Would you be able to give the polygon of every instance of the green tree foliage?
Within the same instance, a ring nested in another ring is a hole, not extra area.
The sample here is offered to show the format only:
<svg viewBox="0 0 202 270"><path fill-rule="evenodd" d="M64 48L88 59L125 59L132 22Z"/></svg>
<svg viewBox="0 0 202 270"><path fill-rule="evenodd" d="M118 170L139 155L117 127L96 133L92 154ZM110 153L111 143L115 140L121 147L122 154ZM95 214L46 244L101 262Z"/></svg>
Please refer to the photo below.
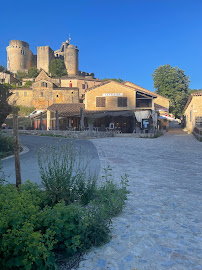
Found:
<svg viewBox="0 0 202 270"><path fill-rule="evenodd" d="M19 81L20 79L20 81L24 78L28 78L28 74L26 72L22 71L17 71L17 76Z"/></svg>
<svg viewBox="0 0 202 270"><path fill-rule="evenodd" d="M1 65L0 66L0 72L4 72L5 71L5 67Z"/></svg>
<svg viewBox="0 0 202 270"><path fill-rule="evenodd" d="M189 92L188 92L190 96L193 92L194 93L200 91L202 91L202 89L189 89Z"/></svg>
<svg viewBox="0 0 202 270"><path fill-rule="evenodd" d="M176 117L180 117L183 113L184 108L188 99L189 95L188 90L189 92L189 82L190 84L189 76L185 75L183 70L182 70L177 67L173 67L168 64L167 64L157 68L153 73L152 75L154 82L154 88L156 89L156 93L161 95L169 99L170 99L170 112L172 112Z"/></svg>
<svg viewBox="0 0 202 270"><path fill-rule="evenodd" d="M24 85L24 87L29 87L27 88L31 87L33 82L31 81L26 81Z"/></svg>
<svg viewBox="0 0 202 270"><path fill-rule="evenodd" d="M53 59L51 62L49 69L49 71L53 77L61 77L65 75L67 75L67 73L65 65L63 60L59 59Z"/></svg>
<svg viewBox="0 0 202 270"><path fill-rule="evenodd" d="M119 78L120 79L112 78L106 78L102 79L102 81L106 81L111 80L121 83L125 82L124 81L123 79Z"/></svg>
<svg viewBox="0 0 202 270"><path fill-rule="evenodd" d="M0 72L2 72L13 75L13 73L7 70L4 66L0 65Z"/></svg>
<svg viewBox="0 0 202 270"><path fill-rule="evenodd" d="M35 67L31 67L28 71L28 77L31 78L35 78L39 75L40 71Z"/></svg>
<svg viewBox="0 0 202 270"><path fill-rule="evenodd" d="M9 98L12 94L9 89L6 85L0 84L0 129L5 120L7 116L8 115L9 115L12 109L11 105L8 104L8 100Z"/></svg>

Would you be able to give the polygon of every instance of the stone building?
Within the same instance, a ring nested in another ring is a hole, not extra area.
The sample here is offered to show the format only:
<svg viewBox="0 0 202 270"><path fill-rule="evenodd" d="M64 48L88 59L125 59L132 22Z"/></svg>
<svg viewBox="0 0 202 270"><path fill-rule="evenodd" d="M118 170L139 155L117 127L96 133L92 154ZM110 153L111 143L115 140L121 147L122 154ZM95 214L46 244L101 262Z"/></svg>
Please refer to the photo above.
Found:
<svg viewBox="0 0 202 270"><path fill-rule="evenodd" d="M20 81L16 78L11 74L6 73L4 72L0 72L0 83L5 84L3 83L12 84L16 84Z"/></svg>
<svg viewBox="0 0 202 270"><path fill-rule="evenodd" d="M31 67L37 67L37 69L42 69L49 73L49 68L50 64L53 59L59 59L64 60L68 76L70 77L74 77L78 76L88 78L94 78L94 74L81 71L79 71L79 51L77 47L70 43L70 41L68 40L62 43L60 49L54 51L48 46L41 46L37 47L37 55L33 55L32 51L29 48L29 44L26 42L18 40L11 40L7 49L7 69L13 73L17 73L17 71L23 71L27 72Z"/></svg>
<svg viewBox="0 0 202 270"><path fill-rule="evenodd" d="M35 107L36 110L45 110L54 103L79 103L79 87L61 87L57 86L47 74L42 70L41 72L35 80L35 81L30 88L20 88L12 89L13 94L10 98L9 102L18 105L26 106L31 107Z"/></svg>
<svg viewBox="0 0 202 270"><path fill-rule="evenodd" d="M185 107L184 118L185 122L185 126L189 132L193 132L193 131L195 127L202 128L202 91L198 91L196 92L191 94L191 95L189 98Z"/></svg>
<svg viewBox="0 0 202 270"><path fill-rule="evenodd" d="M102 81L95 79L87 79L79 76L75 77L71 77L65 76L61 78L52 78L46 74L46 72L42 70L35 80L33 82L31 87L26 88L24 87L20 88L12 89L13 94L10 98L9 102L12 104L14 102L18 105L26 106L31 107L35 107L36 110L46 110L48 106L54 103L82 103L85 95L85 91L89 88L98 85L102 83ZM27 79L22 83L23 85L27 80Z"/></svg>
<svg viewBox="0 0 202 270"><path fill-rule="evenodd" d="M138 90L124 84L113 81L108 81L92 87L86 90L85 93L84 103L72 104L68 103L64 104L65 103L51 104L44 113L47 129L54 129L56 126L56 111L59 115L59 123L60 129L66 129L79 130L81 127L81 120L82 116L81 109L83 110L84 124L85 128L87 128L90 122L93 122L95 130L104 131L112 129L118 132L130 133L131 132L138 132L142 129L148 131L149 128L157 128L157 114L155 110L154 104L156 97L154 93L145 89ZM40 119L39 115L34 117L34 125L37 126Z"/></svg>

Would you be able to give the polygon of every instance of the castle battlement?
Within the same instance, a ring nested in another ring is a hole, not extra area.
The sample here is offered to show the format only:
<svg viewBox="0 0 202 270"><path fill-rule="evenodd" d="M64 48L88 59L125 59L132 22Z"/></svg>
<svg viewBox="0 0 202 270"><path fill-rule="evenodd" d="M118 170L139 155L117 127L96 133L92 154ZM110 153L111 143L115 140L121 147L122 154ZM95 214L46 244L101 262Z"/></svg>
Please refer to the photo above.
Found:
<svg viewBox="0 0 202 270"><path fill-rule="evenodd" d="M62 43L60 49L54 51L48 46L37 46L37 55L33 55L32 51L29 49L29 45L27 42L19 40L11 40L7 48L7 69L13 73L17 73L17 71L23 71L27 72L31 67L35 67L38 69L42 69L49 73L49 67L53 59L59 59L64 60L67 72L69 77L80 76L84 76L94 77L94 73L88 73L79 71L79 50L77 46L70 44L70 40L66 40L66 41Z"/></svg>

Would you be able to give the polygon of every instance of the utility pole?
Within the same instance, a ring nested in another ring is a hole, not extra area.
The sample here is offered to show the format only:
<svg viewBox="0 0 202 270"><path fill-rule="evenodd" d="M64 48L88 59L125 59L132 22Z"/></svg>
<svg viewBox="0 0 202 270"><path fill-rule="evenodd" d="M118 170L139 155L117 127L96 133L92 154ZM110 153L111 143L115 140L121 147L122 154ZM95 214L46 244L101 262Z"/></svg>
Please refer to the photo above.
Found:
<svg viewBox="0 0 202 270"><path fill-rule="evenodd" d="M16 183L16 187L18 187L22 184L21 177L20 159L20 154L19 156L20 150L19 142L18 127L18 108L14 107L13 112L13 127L14 145L14 151L15 165Z"/></svg>

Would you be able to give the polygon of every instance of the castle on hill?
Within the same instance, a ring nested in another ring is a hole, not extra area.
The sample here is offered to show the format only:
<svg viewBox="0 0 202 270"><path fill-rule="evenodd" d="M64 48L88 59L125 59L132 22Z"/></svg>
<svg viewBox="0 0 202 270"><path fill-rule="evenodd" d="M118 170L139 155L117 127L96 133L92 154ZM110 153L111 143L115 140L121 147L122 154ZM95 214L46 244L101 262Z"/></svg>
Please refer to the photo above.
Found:
<svg viewBox="0 0 202 270"><path fill-rule="evenodd" d="M30 49L28 43L20 40L11 40L8 47L6 48L7 52L7 69L13 73L17 73L17 71L23 71L27 72L31 67L35 67L40 70L41 68L49 74L49 68L50 64L53 59L60 59L64 61L68 76L69 77L79 77L77 76L85 77L90 79L94 79L94 73L90 73L79 71L79 52L78 47L70 44L70 39L62 43L60 49L54 51L48 46L41 46L37 47L37 55L34 55Z"/></svg>

